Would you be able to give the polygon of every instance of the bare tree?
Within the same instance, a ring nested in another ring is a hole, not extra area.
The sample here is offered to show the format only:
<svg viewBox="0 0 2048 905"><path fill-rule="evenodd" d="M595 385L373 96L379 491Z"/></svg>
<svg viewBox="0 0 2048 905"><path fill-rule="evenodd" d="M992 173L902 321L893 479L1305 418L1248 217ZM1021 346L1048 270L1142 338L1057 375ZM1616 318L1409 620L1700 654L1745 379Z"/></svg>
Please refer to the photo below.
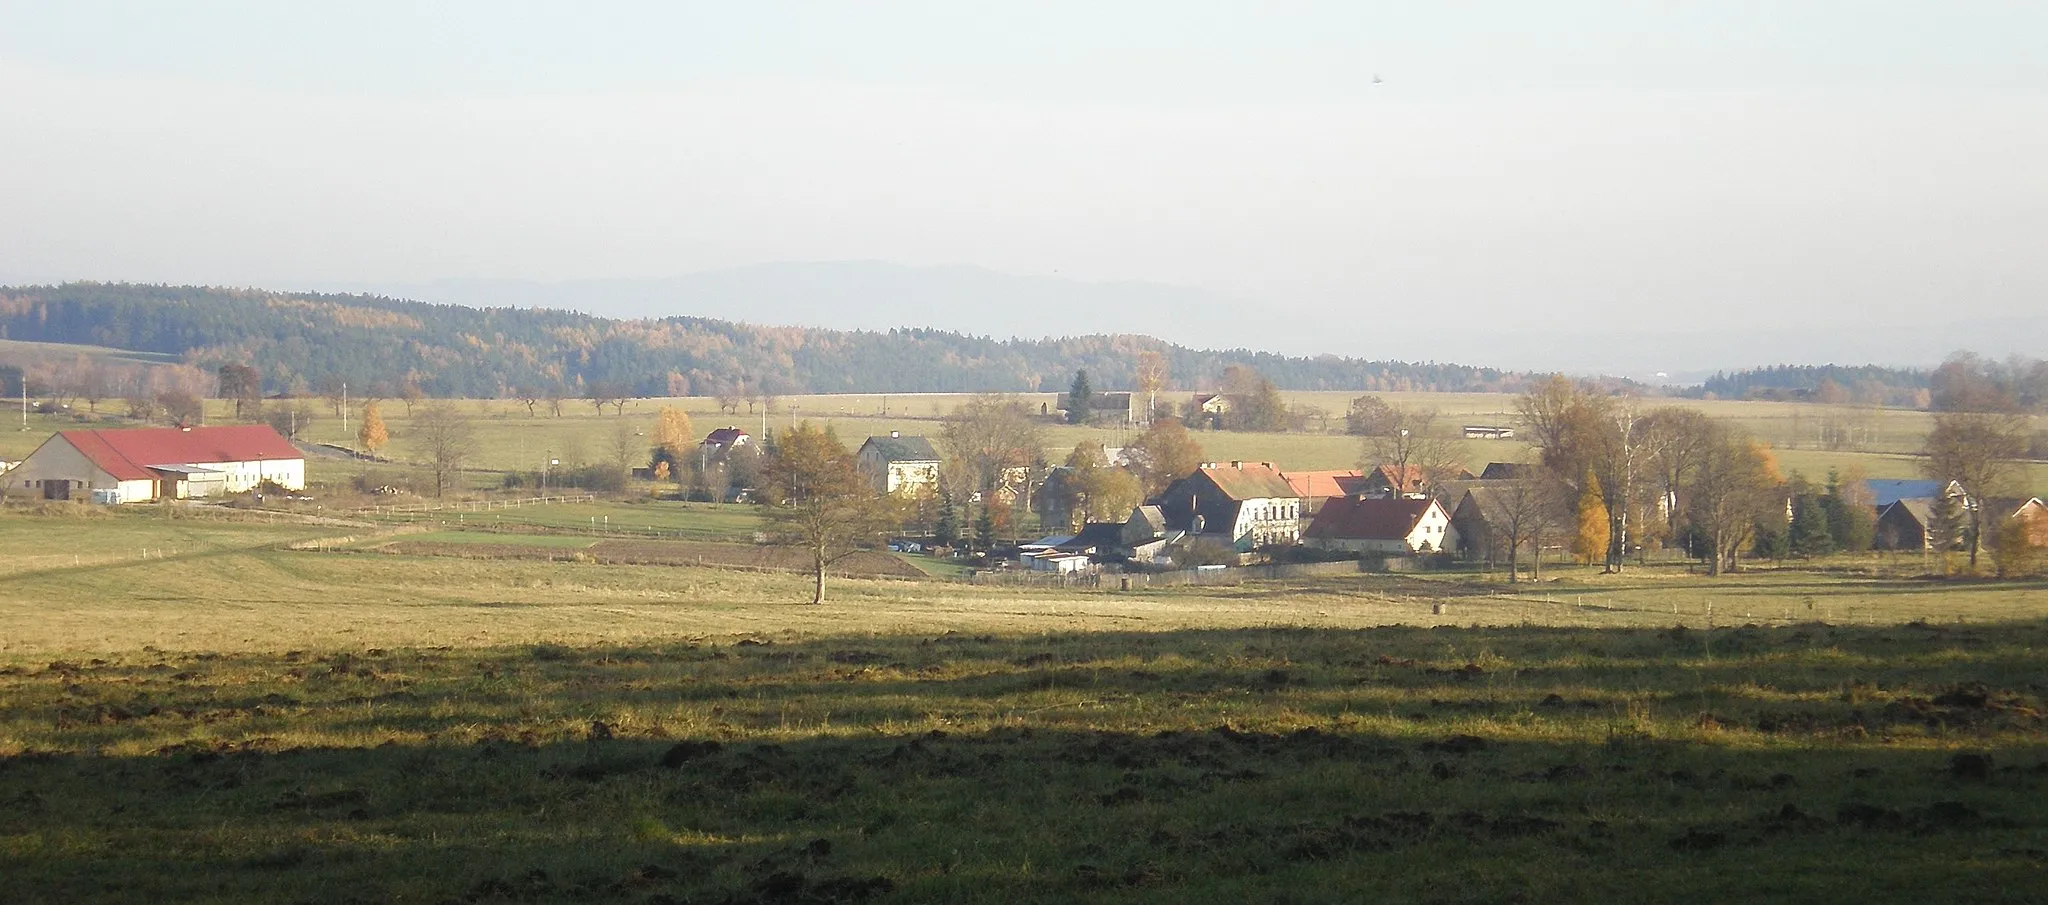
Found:
<svg viewBox="0 0 2048 905"><path fill-rule="evenodd" d="M2028 448L2028 424L2023 416L1994 413L1949 412L1935 415L1935 426L1926 439L1924 469L1930 478L1959 483L1966 496L1974 502L1965 512L1965 541L1970 569L1975 570L1984 532L1985 501L2009 492L2014 481L2021 475L2021 462Z"/></svg>
<svg viewBox="0 0 2048 905"><path fill-rule="evenodd" d="M427 407L412 421L410 433L415 439L416 446L426 457L426 464L434 475L436 497L442 496L450 479L455 476L475 453L476 443L473 427L451 404L439 403Z"/></svg>
<svg viewBox="0 0 2048 905"><path fill-rule="evenodd" d="M1389 467L1402 486L1394 489L1399 493L1424 492L1445 481L1454 479L1462 468L1463 447L1461 441L1436 428L1437 411L1431 410L1408 410L1396 409L1384 432L1365 436L1361 448L1361 467L1368 470L1381 466ZM1419 486L1411 486L1412 475Z"/></svg>
<svg viewBox="0 0 2048 905"><path fill-rule="evenodd" d="M985 493L999 486L1008 470L1031 465L1042 455L1043 441L1039 427L1026 403L1003 395L985 394L973 397L947 417L940 429L940 439L955 463L953 470L966 484L964 491Z"/></svg>

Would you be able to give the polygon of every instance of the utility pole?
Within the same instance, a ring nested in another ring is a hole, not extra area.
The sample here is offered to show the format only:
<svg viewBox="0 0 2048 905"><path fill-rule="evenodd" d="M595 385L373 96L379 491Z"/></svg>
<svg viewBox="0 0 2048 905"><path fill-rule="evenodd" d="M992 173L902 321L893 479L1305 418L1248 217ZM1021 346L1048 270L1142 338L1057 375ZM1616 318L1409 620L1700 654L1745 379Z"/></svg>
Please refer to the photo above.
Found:
<svg viewBox="0 0 2048 905"><path fill-rule="evenodd" d="M26 372L24 368L20 376L21 414L22 422L21 431L26 432L28 429L28 407L26 389Z"/></svg>
<svg viewBox="0 0 2048 905"><path fill-rule="evenodd" d="M343 443L347 443L349 434L348 427L348 414L347 385L344 380L341 385L341 417L343 428Z"/></svg>

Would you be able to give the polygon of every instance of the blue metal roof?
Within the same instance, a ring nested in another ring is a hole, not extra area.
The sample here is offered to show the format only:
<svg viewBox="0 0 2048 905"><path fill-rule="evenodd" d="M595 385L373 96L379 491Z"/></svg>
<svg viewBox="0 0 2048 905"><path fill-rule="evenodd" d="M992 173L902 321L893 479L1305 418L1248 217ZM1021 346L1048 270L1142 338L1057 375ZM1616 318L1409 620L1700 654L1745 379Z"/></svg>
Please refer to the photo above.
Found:
<svg viewBox="0 0 2048 905"><path fill-rule="evenodd" d="M1883 507L1902 499L1931 499L1941 495L1945 482L1937 480L1898 479L1870 479L1865 482L1873 497L1875 506Z"/></svg>

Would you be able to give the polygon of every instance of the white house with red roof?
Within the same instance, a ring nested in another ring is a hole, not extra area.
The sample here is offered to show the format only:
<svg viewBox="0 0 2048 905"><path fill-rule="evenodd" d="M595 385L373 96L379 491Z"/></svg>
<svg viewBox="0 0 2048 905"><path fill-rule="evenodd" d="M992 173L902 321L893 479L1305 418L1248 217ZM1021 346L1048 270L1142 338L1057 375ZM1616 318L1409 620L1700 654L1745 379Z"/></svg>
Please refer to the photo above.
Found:
<svg viewBox="0 0 2048 905"><path fill-rule="evenodd" d="M305 461L303 453L265 424L213 427L58 431L5 476L6 491L47 500L86 500L130 502L213 497L249 491L265 480L294 491L305 487Z"/></svg>

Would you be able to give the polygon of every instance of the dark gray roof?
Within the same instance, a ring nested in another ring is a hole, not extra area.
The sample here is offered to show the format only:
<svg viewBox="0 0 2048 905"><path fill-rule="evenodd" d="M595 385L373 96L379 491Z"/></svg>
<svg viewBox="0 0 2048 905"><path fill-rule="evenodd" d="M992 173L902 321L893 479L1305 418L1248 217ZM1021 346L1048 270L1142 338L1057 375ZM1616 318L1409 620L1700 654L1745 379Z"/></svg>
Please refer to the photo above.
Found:
<svg viewBox="0 0 2048 905"><path fill-rule="evenodd" d="M935 462L941 460L938 452L928 438L921 436L873 436L868 438L861 448L862 453L872 446L884 462L928 461Z"/></svg>

